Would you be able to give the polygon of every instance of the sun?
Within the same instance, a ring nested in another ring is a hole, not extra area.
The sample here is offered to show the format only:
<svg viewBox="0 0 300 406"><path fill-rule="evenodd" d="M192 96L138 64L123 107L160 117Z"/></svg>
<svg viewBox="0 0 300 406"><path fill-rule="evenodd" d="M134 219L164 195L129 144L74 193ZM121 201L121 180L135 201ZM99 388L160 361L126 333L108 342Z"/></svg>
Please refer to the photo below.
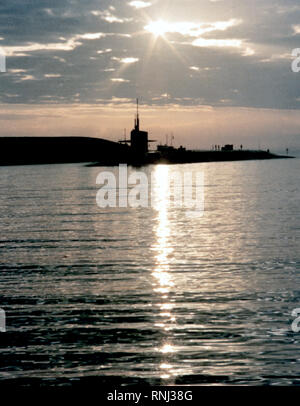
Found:
<svg viewBox="0 0 300 406"><path fill-rule="evenodd" d="M146 58L150 58L157 44L161 42L159 39L162 39L163 41L180 60L185 66L187 63L177 50L166 34L179 33L184 29L186 30L186 24L170 22L160 19L161 20L148 21L148 25L144 26L144 31L152 34L150 40Z"/></svg>
<svg viewBox="0 0 300 406"><path fill-rule="evenodd" d="M145 30L151 33L157 37L164 37L164 36L169 30L169 24L165 21L161 20L157 20L159 21L154 21L150 22L147 26L144 27Z"/></svg>

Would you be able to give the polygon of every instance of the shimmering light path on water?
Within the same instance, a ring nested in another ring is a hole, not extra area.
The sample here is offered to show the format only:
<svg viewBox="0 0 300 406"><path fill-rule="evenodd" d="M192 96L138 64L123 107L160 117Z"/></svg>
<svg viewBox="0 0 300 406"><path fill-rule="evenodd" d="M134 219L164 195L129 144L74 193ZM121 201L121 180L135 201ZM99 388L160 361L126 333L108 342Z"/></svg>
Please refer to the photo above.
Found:
<svg viewBox="0 0 300 406"><path fill-rule="evenodd" d="M6 382L54 385L99 377L103 382L118 383L239 384L283 384L300 383L300 334L292 331L292 309L300 307L299 192L299 159L291 160L216 163L144 168L146 172L156 171L158 181L155 192L158 199L154 208L99 209L96 204L96 178L101 168L89 168L79 165L0 167L0 307L7 312L7 333L0 333L0 378ZM205 210L203 218L188 218L182 209L170 208L164 204L164 183L172 171L184 171L193 169L205 172Z"/></svg>

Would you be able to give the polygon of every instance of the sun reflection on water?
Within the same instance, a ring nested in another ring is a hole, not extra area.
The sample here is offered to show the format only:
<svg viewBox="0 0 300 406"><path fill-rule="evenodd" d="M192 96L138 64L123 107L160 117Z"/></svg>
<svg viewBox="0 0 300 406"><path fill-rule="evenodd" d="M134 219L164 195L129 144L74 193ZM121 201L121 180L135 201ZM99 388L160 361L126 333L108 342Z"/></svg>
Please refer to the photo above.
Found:
<svg viewBox="0 0 300 406"><path fill-rule="evenodd" d="M156 241L152 248L155 252L156 266L152 274L154 279L153 286L154 291L159 297L159 303L157 303L159 320L155 324L156 327L161 329L164 333L164 338L161 347L156 349L161 355L161 359L159 367L160 371L160 378L169 380L176 375L176 371L170 362L171 355L176 352L175 348L172 344L172 336L165 333L171 332L174 327L176 319L172 312L175 305L170 298L170 293L174 285L172 275L170 272L170 257L173 251L170 238L171 232L169 214L169 197L168 193L169 175L169 167L164 165L158 165L155 170L154 183L154 207L157 212L155 227L155 231Z"/></svg>

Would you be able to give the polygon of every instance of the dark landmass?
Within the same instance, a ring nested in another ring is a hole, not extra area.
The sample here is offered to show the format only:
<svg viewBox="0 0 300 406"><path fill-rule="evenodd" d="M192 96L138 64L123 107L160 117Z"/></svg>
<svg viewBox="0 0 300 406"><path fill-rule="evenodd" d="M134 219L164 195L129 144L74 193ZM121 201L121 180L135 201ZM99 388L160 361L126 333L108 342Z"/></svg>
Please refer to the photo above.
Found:
<svg viewBox="0 0 300 406"><path fill-rule="evenodd" d="M201 151L186 150L185 148L177 148L165 146L158 147L157 152L149 152L145 154L137 154L135 150L128 145L97 138L83 137L0 137L0 165L19 165L42 164L67 163L89 163L89 166L114 166L123 163L138 166L150 164L169 163L169 164L224 161L253 160L287 158L293 158L289 156L281 156L273 154L268 151L235 150Z"/></svg>
<svg viewBox="0 0 300 406"><path fill-rule="evenodd" d="M118 161L125 157L129 150L128 145L122 145L118 143L102 139L83 137L0 137L0 165L18 165L41 164L66 163L87 162L91 162L100 160L104 162L107 160L111 163L112 158Z"/></svg>

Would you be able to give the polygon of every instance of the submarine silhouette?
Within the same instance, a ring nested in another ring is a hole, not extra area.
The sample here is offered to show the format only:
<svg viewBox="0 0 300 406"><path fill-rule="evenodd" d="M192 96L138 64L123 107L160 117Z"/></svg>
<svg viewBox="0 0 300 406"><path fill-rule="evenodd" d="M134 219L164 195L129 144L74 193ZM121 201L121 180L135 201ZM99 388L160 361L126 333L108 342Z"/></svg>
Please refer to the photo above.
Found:
<svg viewBox="0 0 300 406"><path fill-rule="evenodd" d="M156 151L149 151L149 144L155 140L149 140L148 132L140 130L139 104L137 99L137 109L133 129L129 140L122 140L115 142L99 138L83 137L0 137L0 165L20 165L66 163L88 163L88 166L114 166L122 163L137 166L152 164L167 163L171 164L204 162L271 159L282 158L293 158L292 156L271 154L269 150L265 151L261 150L256 151L240 149L235 150L233 145L226 145L221 148L217 146L211 151L188 150L182 146L178 148L167 145L158 145Z"/></svg>
<svg viewBox="0 0 300 406"><path fill-rule="evenodd" d="M118 142L130 147L124 160L118 163L125 163L136 166L151 164L167 163L172 164L206 162L226 161L249 160L257 160L283 158L294 158L288 155L283 156L270 153L270 151L256 150L244 150L242 146L236 150L233 145L227 144L222 147L216 146L210 151L188 150L181 146L177 148L167 145L158 145L156 151L149 152L149 143L156 140L148 140L148 132L140 130L139 103L137 98L137 110L134 124L134 128L131 132L131 136L129 140L125 139ZM88 166L102 166L106 162L101 160L95 163Z"/></svg>

